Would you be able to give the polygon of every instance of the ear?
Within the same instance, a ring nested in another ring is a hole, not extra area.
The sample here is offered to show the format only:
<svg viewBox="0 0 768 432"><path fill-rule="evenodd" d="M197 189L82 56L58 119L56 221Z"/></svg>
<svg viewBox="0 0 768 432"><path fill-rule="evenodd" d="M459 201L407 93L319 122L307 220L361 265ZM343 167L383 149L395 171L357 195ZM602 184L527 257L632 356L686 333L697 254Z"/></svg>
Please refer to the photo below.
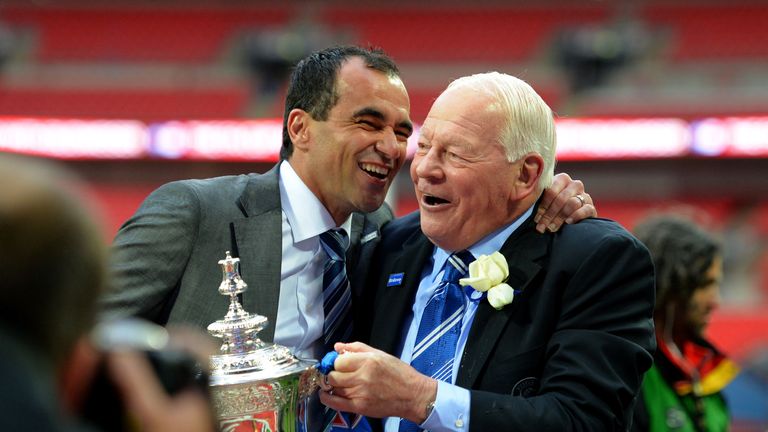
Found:
<svg viewBox="0 0 768 432"><path fill-rule="evenodd" d="M518 199L523 198L531 194L535 194L537 191L539 180L543 172L544 166L543 158L539 155L534 153L530 153L523 158L520 162L520 170L519 175L516 181L516 188L518 192Z"/></svg>
<svg viewBox="0 0 768 432"><path fill-rule="evenodd" d="M306 111L296 108L289 113L287 123L287 128L289 136L294 146L294 149L302 150L306 150L310 139L310 133L309 126L312 119L310 115Z"/></svg>

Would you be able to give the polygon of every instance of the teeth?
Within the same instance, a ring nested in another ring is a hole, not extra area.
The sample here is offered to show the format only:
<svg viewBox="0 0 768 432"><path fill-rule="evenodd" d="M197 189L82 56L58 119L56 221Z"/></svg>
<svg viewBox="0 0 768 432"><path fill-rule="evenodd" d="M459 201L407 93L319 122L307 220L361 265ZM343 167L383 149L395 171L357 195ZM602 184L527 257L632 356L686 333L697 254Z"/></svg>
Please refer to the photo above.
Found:
<svg viewBox="0 0 768 432"><path fill-rule="evenodd" d="M359 164L363 170L382 175L387 176L390 170L387 168L372 164L366 163Z"/></svg>

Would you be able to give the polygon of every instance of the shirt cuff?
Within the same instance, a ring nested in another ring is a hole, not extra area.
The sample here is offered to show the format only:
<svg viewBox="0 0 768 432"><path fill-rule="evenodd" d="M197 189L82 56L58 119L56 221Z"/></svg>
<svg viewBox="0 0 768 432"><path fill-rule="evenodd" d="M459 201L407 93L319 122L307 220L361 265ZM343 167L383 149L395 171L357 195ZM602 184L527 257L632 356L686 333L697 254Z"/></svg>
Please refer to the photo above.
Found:
<svg viewBox="0 0 768 432"><path fill-rule="evenodd" d="M438 381L438 385L437 394L433 410L427 419L419 426L426 430L438 432L443 431L464 431L469 430L470 391L466 389L441 381Z"/></svg>

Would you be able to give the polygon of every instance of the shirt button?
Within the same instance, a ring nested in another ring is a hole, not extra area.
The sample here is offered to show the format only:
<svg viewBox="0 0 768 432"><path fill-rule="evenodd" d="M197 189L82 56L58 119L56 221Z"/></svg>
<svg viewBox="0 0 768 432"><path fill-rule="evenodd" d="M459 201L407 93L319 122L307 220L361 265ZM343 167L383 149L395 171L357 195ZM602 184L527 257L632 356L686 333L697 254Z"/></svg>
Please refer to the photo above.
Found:
<svg viewBox="0 0 768 432"><path fill-rule="evenodd" d="M458 428L462 428L464 425L463 420L461 419L457 419L454 424Z"/></svg>

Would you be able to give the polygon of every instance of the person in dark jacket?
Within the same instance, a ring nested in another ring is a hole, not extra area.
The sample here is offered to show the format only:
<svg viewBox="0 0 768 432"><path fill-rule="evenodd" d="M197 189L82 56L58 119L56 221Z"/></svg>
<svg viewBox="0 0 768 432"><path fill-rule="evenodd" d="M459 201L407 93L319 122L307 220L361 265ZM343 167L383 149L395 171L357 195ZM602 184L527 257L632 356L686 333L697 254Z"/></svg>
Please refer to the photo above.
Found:
<svg viewBox="0 0 768 432"><path fill-rule="evenodd" d="M651 366L654 343L652 315L654 305L653 268L648 250L618 223L593 217L546 234L537 233L535 216L542 203L542 191L551 183L555 159L556 136L553 112L528 83L509 75L493 72L458 78L435 101L423 125L410 172L420 210L384 226L366 291L375 299L369 303L370 343L336 344L339 354L320 399L333 408L384 418L386 432L423 431L625 431L629 426L643 373ZM571 205L585 205L579 197L571 197Z"/></svg>

